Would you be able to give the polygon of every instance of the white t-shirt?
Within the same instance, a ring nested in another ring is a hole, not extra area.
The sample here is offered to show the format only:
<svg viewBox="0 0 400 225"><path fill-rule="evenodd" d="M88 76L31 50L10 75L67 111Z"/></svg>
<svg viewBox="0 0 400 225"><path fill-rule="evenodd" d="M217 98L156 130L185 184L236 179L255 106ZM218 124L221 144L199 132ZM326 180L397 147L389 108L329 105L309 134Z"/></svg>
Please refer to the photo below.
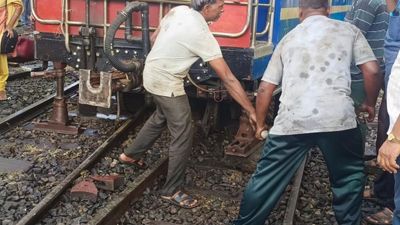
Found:
<svg viewBox="0 0 400 225"><path fill-rule="evenodd" d="M353 102L350 96L351 88L350 66L353 58L355 63L359 65L376 59L367 41L358 28L348 23L330 19L324 16L312 16L307 18L284 37L277 46L262 79L263 80L277 85L281 84L282 90L278 114L270 131L271 134L282 135L289 135L307 133L339 131L356 128L356 117Z"/></svg>
<svg viewBox="0 0 400 225"><path fill-rule="evenodd" d="M400 114L400 54L398 54L390 75L387 90L387 108L390 120L390 125L388 131L389 134L392 130L396 121Z"/></svg>
<svg viewBox="0 0 400 225"><path fill-rule="evenodd" d="M183 80L187 75L192 64L200 58L205 62L223 57L218 43L210 31L207 23L202 15L198 12L186 6L179 6L170 10L160 23L160 31L152 48L146 60L143 76L143 85L148 92L158 95L168 97L185 95Z"/></svg>

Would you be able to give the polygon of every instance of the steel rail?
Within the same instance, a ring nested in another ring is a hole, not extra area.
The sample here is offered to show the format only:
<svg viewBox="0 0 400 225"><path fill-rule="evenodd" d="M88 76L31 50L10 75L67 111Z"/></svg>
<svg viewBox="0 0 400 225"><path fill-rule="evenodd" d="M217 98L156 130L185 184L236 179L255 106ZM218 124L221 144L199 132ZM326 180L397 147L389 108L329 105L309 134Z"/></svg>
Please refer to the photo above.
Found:
<svg viewBox="0 0 400 225"><path fill-rule="evenodd" d="M126 189L122 193L118 194L117 199L112 200L109 204L98 211L94 217L95 218L87 223L90 225L115 225L119 223L120 219L128 209L130 204L136 201L141 197L143 192L151 185L152 185L157 178L162 175L166 175L168 164L168 157L163 157L158 160L154 165L153 169L148 169L142 174L136 178L134 182L129 183Z"/></svg>
<svg viewBox="0 0 400 225"><path fill-rule="evenodd" d="M270 20L273 20L272 15L274 9L275 1L276 0L270 0L272 1L268 4L258 4L261 6L269 7L268 11L267 22L265 27L263 31L259 32L256 33L256 37L260 37L266 34L269 30L271 26L272 21Z"/></svg>
<svg viewBox="0 0 400 225"><path fill-rule="evenodd" d="M270 9L269 22L270 22L269 27L269 32L270 30L268 37L269 35L268 40L268 44L272 44L273 32L274 28L275 6L275 0L271 0L272 2L271 6L270 7L271 11Z"/></svg>
<svg viewBox="0 0 400 225"><path fill-rule="evenodd" d="M287 206L286 209L285 214L282 225L293 225L296 208L302 181L304 173L306 162L308 161L309 155L310 154L307 154L297 171L294 177Z"/></svg>
<svg viewBox="0 0 400 225"><path fill-rule="evenodd" d="M47 110L47 106L50 106L53 102L53 100L56 95L57 94L53 94L27 107L8 116L0 120L0 134L3 134L15 127L23 122L30 120L36 117ZM75 82L64 89L64 94L69 95L75 92L78 88L78 86L79 82Z"/></svg>
<svg viewBox="0 0 400 225"><path fill-rule="evenodd" d="M70 187L73 182L76 178L80 176L81 172L86 169L97 161L100 156L121 141L127 134L129 130L130 130L139 123L146 109L142 108L130 119L124 122L120 128L116 131L100 146L86 159L74 170L49 193L45 196L43 200L37 204L34 208L17 223L17 225L30 225L35 223L52 205L61 194L64 193L67 188Z"/></svg>
<svg viewBox="0 0 400 225"><path fill-rule="evenodd" d="M25 78L30 76L31 71L21 71L23 72L14 73L10 73L7 79L7 81L9 81Z"/></svg>

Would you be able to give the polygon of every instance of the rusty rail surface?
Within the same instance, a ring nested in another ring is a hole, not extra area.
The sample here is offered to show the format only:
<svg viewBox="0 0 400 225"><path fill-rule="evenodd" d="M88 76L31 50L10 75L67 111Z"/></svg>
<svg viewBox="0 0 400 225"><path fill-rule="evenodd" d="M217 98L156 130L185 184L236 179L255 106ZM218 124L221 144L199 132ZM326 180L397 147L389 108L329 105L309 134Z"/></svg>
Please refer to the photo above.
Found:
<svg viewBox="0 0 400 225"><path fill-rule="evenodd" d="M8 78L7 80L9 81L25 78L30 76L31 71L21 71L23 72L14 73L10 73Z"/></svg>
<svg viewBox="0 0 400 225"><path fill-rule="evenodd" d="M282 224L285 225L293 225L296 208L300 190L305 168L306 162L308 161L309 155L308 153L307 155L302 162L295 175L293 178L293 182L291 190L285 213L284 219Z"/></svg>
<svg viewBox="0 0 400 225"><path fill-rule="evenodd" d="M56 94L53 94L33 104L2 119L0 119L0 134L3 134L22 123L32 119L36 117L42 113L48 110L48 107L52 105L55 95ZM74 82L74 83L66 87L64 90L65 95L70 95L74 93L78 90L78 86L79 82Z"/></svg>
<svg viewBox="0 0 400 225"><path fill-rule="evenodd" d="M69 188L75 179L80 176L80 173L95 163L105 152L113 147L123 139L133 127L138 125L141 121L141 120L147 109L143 107L130 119L124 122L120 128L116 131L100 146L86 159L50 192L50 193L46 195L42 201L37 204L34 208L17 223L17 225L28 225L35 224L40 217L48 210L60 195L64 193L67 188Z"/></svg>
<svg viewBox="0 0 400 225"><path fill-rule="evenodd" d="M108 205L97 212L93 219L87 224L94 225L114 225L119 223L120 219L128 209L130 204L138 200L142 195L146 188L153 184L156 179L163 174L166 175L167 168L168 164L168 157L163 157L158 160L154 165L153 169L148 169L142 174L136 178L135 182L131 182L127 187L126 190L119 194L118 198L110 202Z"/></svg>

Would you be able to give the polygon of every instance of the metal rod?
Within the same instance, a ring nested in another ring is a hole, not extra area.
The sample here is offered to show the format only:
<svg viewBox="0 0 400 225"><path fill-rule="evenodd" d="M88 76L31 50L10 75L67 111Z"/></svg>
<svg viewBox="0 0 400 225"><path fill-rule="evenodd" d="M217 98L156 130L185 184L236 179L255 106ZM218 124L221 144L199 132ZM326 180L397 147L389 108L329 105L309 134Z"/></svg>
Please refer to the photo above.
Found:
<svg viewBox="0 0 400 225"><path fill-rule="evenodd" d="M85 17L86 27L89 27L90 23L90 0L86 0L85 3L86 1L85 7L86 5L86 13Z"/></svg>
<svg viewBox="0 0 400 225"><path fill-rule="evenodd" d="M64 23L60 20L45 20L39 17L36 12L35 7L35 2L34 0L30 0L32 11L32 16L36 19L34 20L43 24L59 25L58 24L62 25Z"/></svg>
<svg viewBox="0 0 400 225"><path fill-rule="evenodd" d="M254 48L256 40L257 27L258 15L258 4L259 0L254 0L256 4L257 5L253 7L253 23L251 35L251 48Z"/></svg>
<svg viewBox="0 0 400 225"><path fill-rule="evenodd" d="M103 26L103 43L105 43L108 26L107 28L108 11L107 13L108 5L108 4L107 0L104 0L104 6L103 4L104 12L103 10L104 15Z"/></svg>
<svg viewBox="0 0 400 225"><path fill-rule="evenodd" d="M232 33L218 32L214 32L212 33L216 36L227 37L239 37L243 35L246 32L250 25L250 20L252 16L252 0L248 0L247 7L247 14L246 21L245 25L241 31L237 33Z"/></svg>
<svg viewBox="0 0 400 225"><path fill-rule="evenodd" d="M65 73L65 69L66 65L62 63L58 62L54 62L54 65L56 77L56 94L55 99L63 100L64 98L64 85Z"/></svg>
<svg viewBox="0 0 400 225"><path fill-rule="evenodd" d="M270 10L271 14L270 19L269 31L268 44L272 44L273 33L274 21L275 18L274 17L275 11L274 13L275 9L275 0L270 0L272 1L271 3Z"/></svg>
<svg viewBox="0 0 400 225"><path fill-rule="evenodd" d="M149 7L147 3L146 6L141 12L142 31L143 52L144 57L146 57L150 50L150 39L149 20Z"/></svg>
<svg viewBox="0 0 400 225"><path fill-rule="evenodd" d="M69 24L65 22L68 21L69 17L69 6L68 1L70 0L62 0L63 2L63 7L62 11L63 17L63 24L65 24L64 32L65 40L65 46L68 53L70 53L71 52L69 44L70 40L69 33Z"/></svg>
<svg viewBox="0 0 400 225"><path fill-rule="evenodd" d="M283 225L293 225L296 208L300 190L305 168L306 163L310 155L308 154L303 160L300 166L295 174L293 179L293 183L288 202L285 214L284 216Z"/></svg>
<svg viewBox="0 0 400 225"><path fill-rule="evenodd" d="M264 27L263 31L259 32L256 33L256 37L260 37L266 34L268 31L270 27L271 21L271 15L273 8L273 6L271 2L267 4L258 4L259 6L268 7L268 9L267 22L265 28ZM270 0L272 1L274 0Z"/></svg>
<svg viewBox="0 0 400 225"><path fill-rule="evenodd" d="M126 21L125 24L125 39L128 41L133 41L134 39L133 40L132 29L132 13L130 13L130 15L129 13ZM129 0L126 0L126 5L125 3L126 7L130 2Z"/></svg>

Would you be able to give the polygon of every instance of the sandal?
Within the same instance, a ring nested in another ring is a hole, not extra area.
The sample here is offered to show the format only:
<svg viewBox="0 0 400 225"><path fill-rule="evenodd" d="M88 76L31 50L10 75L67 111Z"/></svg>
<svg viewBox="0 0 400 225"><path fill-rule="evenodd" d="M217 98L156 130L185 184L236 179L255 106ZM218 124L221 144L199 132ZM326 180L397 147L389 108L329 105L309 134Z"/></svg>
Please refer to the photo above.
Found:
<svg viewBox="0 0 400 225"><path fill-rule="evenodd" d="M131 165L132 165L140 169L145 169L147 166L145 162L141 159L139 159L137 160L129 157L123 153L119 155L119 161L124 164Z"/></svg>
<svg viewBox="0 0 400 225"><path fill-rule="evenodd" d="M383 210L371 215L367 216L364 220L368 223L366 224L383 225L392 225L393 213L389 208L384 208Z"/></svg>
<svg viewBox="0 0 400 225"><path fill-rule="evenodd" d="M161 196L162 199L167 201L178 206L183 208L190 209L197 207L199 204L198 205L198 200L195 199L191 196L181 191L177 191L174 195L170 196Z"/></svg>

